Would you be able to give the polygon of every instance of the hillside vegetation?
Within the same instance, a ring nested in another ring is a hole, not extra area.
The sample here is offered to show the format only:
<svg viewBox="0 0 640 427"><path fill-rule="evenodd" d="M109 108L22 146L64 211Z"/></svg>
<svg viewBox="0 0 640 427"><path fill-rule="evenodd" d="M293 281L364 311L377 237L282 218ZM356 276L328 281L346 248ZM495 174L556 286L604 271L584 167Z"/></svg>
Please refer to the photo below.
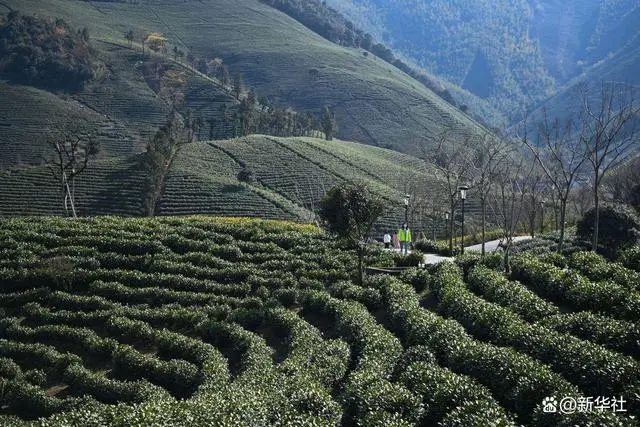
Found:
<svg viewBox="0 0 640 427"><path fill-rule="evenodd" d="M618 67L620 78L624 81L635 78L636 70L632 63L622 66L616 58L623 51L636 57L640 48L637 38L640 33L640 7L637 1L543 0L505 0L497 2L457 0L453 1L393 0L328 0L327 3L341 11L358 26L418 63L429 71L487 100L511 119L520 119L523 110L531 108L567 85L573 79L600 63L606 68ZM473 107L474 99L468 99L467 103Z"/></svg>
<svg viewBox="0 0 640 427"><path fill-rule="evenodd" d="M7 73L14 81L48 88L75 91L82 88L86 81L103 76L106 70L103 63L98 60L95 52L89 44L89 37L87 28L74 32L64 20L41 19L35 16L22 16L17 12L8 13L5 22L0 21L0 58L4 58L0 66L0 72Z"/></svg>
<svg viewBox="0 0 640 427"><path fill-rule="evenodd" d="M341 47L328 41L281 12L256 0L240 0L133 3L48 0L7 0L0 8L19 10L25 14L62 18L77 28L87 27L92 42L101 54L111 73L106 86L89 87L73 97L126 129L135 141L144 136L137 133L160 125L154 115L163 111L161 99L148 85L140 69L142 39L152 32L162 33L168 44L168 52L174 46L198 59L222 58L229 69L231 76L241 75L248 87L255 88L258 95L281 107L291 106L297 111L319 113L324 106L333 107L338 122L340 138L409 151L418 143L431 141L446 128L452 128L461 133L475 133L483 130L474 121L397 68L372 55L365 56L362 49ZM199 100L191 100L186 96L184 108L215 110L214 104L221 101L219 96L200 91L192 94L204 96ZM189 82L203 82L201 74L187 75ZM133 31L134 39L130 49L123 35ZM206 81L219 89L219 95L224 97L225 92L216 81ZM182 66L171 61L176 68ZM10 116L2 121L12 121Z"/></svg>
<svg viewBox="0 0 640 427"><path fill-rule="evenodd" d="M369 276L362 287L352 283L355 255L312 226L273 221L192 217L186 218L131 219L100 217L87 219L35 218L0 220L0 387L0 424L7 427L30 425L75 426L183 425L186 419L192 426L223 425L485 425L516 426L585 425L634 426L640 371L636 317L640 304L637 282L611 283L613 277L636 277L639 273L621 265L595 277L592 267L607 260L574 255L568 270L526 254L514 260L513 278L479 264L478 256L459 260L466 273L450 262L429 270L411 270L399 278ZM543 412L544 396L578 398L583 395L612 397L605 409L565 414ZM390 252L371 252L368 263L390 265ZM559 255L553 262L568 261Z"/></svg>
<svg viewBox="0 0 640 427"><path fill-rule="evenodd" d="M95 46L100 49L100 55L109 66L109 76L104 80L86 83L82 90L69 94L58 94L28 86L11 84L0 82L0 92L5 100L0 106L0 168L40 164L50 156L46 146L56 132L63 134L80 134L93 133L100 144L102 157L130 155L141 152L145 143L165 121L171 108L166 99L145 80L145 67L158 62L167 65L167 72L180 73L182 83L178 87L184 94L183 112L189 109L204 117L217 116L221 106L234 107L238 103L226 90L200 75L186 70L184 66L165 59L147 55L120 45L115 45L104 42L96 42ZM203 138L208 133L202 128Z"/></svg>
<svg viewBox="0 0 640 427"><path fill-rule="evenodd" d="M312 221L319 201L332 186L343 181L355 181L364 182L388 201L389 211L378 226L394 229L401 224L403 213L402 201L408 179L418 181L427 186L434 181L434 176L420 159L393 151L340 140L328 141L309 137L285 138L256 135L239 139L181 144L167 172L157 206L156 215L187 215L194 214L255 217ZM142 155L99 160L89 164L87 171L76 180L76 205L80 215L144 215L144 171L141 167ZM42 166L10 170L0 173L0 216L19 215L50 215L63 213L60 191L57 182L52 179L48 168Z"/></svg>

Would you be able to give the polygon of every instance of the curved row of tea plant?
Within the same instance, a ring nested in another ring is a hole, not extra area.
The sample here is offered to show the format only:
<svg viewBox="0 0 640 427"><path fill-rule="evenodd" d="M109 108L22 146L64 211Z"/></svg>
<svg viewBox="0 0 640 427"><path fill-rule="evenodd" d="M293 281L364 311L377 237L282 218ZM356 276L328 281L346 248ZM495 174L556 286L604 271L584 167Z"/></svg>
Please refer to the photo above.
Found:
<svg viewBox="0 0 640 427"><path fill-rule="evenodd" d="M590 313L560 314L568 298L556 298L557 305L527 281L515 282L494 271L502 267L500 256L464 256L456 261L465 274L452 265L429 270L409 269L397 279L370 276L362 286L354 283L355 254L310 225L236 218L102 218L70 220L59 218L27 218L0 220L0 383L0 425L120 426L139 425L444 425L633 425L631 418L608 413L562 415L545 413L541 407L544 396L579 396L584 392L624 395L631 413L636 413L636 375L637 329L629 311L623 321ZM366 256L369 263L393 266L391 254L375 249ZM559 255L544 255L546 270L565 268L570 262ZM597 301L601 294L592 294L585 301ZM457 319L446 321L438 312Z"/></svg>

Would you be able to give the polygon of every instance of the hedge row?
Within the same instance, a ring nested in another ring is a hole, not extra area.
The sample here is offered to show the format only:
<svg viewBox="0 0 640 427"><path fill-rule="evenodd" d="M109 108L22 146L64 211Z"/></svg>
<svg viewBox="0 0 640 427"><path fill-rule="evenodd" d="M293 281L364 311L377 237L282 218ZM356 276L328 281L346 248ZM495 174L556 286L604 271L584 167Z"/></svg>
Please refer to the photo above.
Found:
<svg viewBox="0 0 640 427"><path fill-rule="evenodd" d="M559 314L543 319L538 322L542 327L553 329L559 332L571 334L580 338L586 340L599 344L612 350L621 352L631 356L638 357L640 354L640 329L637 323L618 320L585 311L576 313Z"/></svg>
<svg viewBox="0 0 640 427"><path fill-rule="evenodd" d="M487 300L508 308L529 322L533 322L558 313L559 309L554 305L539 297L517 281L510 281L505 279L503 275L487 268L479 266L472 270L467 277L467 283L470 289Z"/></svg>
<svg viewBox="0 0 640 427"><path fill-rule="evenodd" d="M188 397L196 390L202 380L197 367L191 363L181 360L172 359L168 361L164 361L142 353L128 345L120 344L114 353L113 358L113 368L114 376L119 379L133 380L138 379L147 379L153 383L165 388L177 397Z"/></svg>
<svg viewBox="0 0 640 427"><path fill-rule="evenodd" d="M420 398L400 384L389 382L396 364L402 354L402 346L397 338L378 323L365 307L356 302L336 299L325 292L311 291L305 293L304 309L333 319L336 331L350 344L356 363L344 382L343 400L346 407L347 422L358 422L364 425L379 425L383 423L397 423L401 425L416 422L422 410Z"/></svg>
<svg viewBox="0 0 640 427"><path fill-rule="evenodd" d="M501 346L512 347L548 364L566 378L570 379L590 395L618 395L630 384L640 383L640 364L632 358L609 351L598 345L536 325L529 324L509 310L478 297L469 291L464 284L460 271L453 264L443 263L435 276L433 289L438 299L438 309L441 313L458 321L475 336ZM508 281L500 273L485 271L484 276L475 280L495 281Z"/></svg>
<svg viewBox="0 0 640 427"><path fill-rule="evenodd" d="M22 343L0 339L0 357L5 357L15 360L19 360L22 367L44 369L50 369L58 373L62 373L70 364L75 363L81 364L82 362L79 356L68 353L62 353L58 351L53 347L37 343Z"/></svg>
<svg viewBox="0 0 640 427"><path fill-rule="evenodd" d="M22 379L11 379L11 380L0 378L0 390L2 390L2 394L0 394L0 405L10 407L12 411L24 419L29 420L47 416L60 411L72 409L82 403L82 400L69 398L61 399L49 396L45 390ZM20 424L24 425L23 420Z"/></svg>
<svg viewBox="0 0 640 427"><path fill-rule="evenodd" d="M102 327L111 316L118 316L141 320L149 323L157 328L179 329L192 328L199 323L206 320L210 316L216 317L220 316L227 317L223 313L231 313L231 308L227 306L209 306L205 308L173 306L169 305L158 308L152 308L116 305L112 309L87 312L67 310L60 310L54 311L37 303L28 303L23 308L23 313L28 317L22 322L33 325L58 324L80 327L85 326Z"/></svg>
<svg viewBox="0 0 640 427"><path fill-rule="evenodd" d="M350 360L350 349L344 341L338 339L324 340L319 330L298 316L294 312L281 308L272 308L266 311L265 321L268 325L277 329L286 337L285 342L289 353L287 358L277 366L286 376L304 376L310 381L318 382L328 391L332 390L346 374Z"/></svg>
<svg viewBox="0 0 640 427"><path fill-rule="evenodd" d="M611 281L632 291L638 292L640 289L640 273L625 267L620 263L608 261L602 256L592 251L582 251L571 254L569 266L579 271L591 280L598 282L607 281Z"/></svg>
<svg viewBox="0 0 640 427"><path fill-rule="evenodd" d="M377 289L370 287L365 287L359 286L347 281L339 281L341 282L336 282L328 287L328 290L331 295L336 298L356 301L366 306L369 310L374 311L381 306L381 297L380 293Z"/></svg>
<svg viewBox="0 0 640 427"><path fill-rule="evenodd" d="M342 410L327 391L315 381L311 381L305 376L288 376L273 366L273 351L260 336L246 330L234 323L224 323L209 321L197 327L199 335L218 346L229 348L233 354L229 360L239 363L234 370L236 375L234 380L225 390L214 396L209 393L198 392L190 402L197 411L195 425L206 425L212 422L225 424L260 425L280 425L284 424L317 425L338 425L342 416ZM203 408L208 408L210 414L199 414ZM208 422L198 423L199 418L209 418Z"/></svg>
<svg viewBox="0 0 640 427"><path fill-rule="evenodd" d="M46 325L33 327L23 326L17 320L7 327L0 327L0 334L4 338L28 342L48 344L54 347L61 348L65 350L71 349L100 359L107 359L111 357L118 345L117 341L107 338L100 337L91 329L79 327L73 327L62 325ZM12 319L3 319L4 322Z"/></svg>
<svg viewBox="0 0 640 427"><path fill-rule="evenodd" d="M440 364L459 374L469 375L488 388L503 406L518 415L518 421L536 426L584 424L589 421L594 422L603 419L611 425L624 425L617 417L608 414L595 415L593 419L583 414L563 415L543 413L541 405L541 396L580 396L578 389L535 359L521 354L510 348L500 347L478 341L470 337L462 326L454 321L446 320L420 307L418 297L411 286L397 281L392 281L383 287L383 298L396 332L403 337L408 345L424 345L431 350Z"/></svg>
<svg viewBox="0 0 640 427"><path fill-rule="evenodd" d="M545 298L562 303L567 303L578 310L590 310L607 314L616 318L627 319L632 321L636 320L640 311L640 293L630 292L627 288L611 282L594 283L572 270L565 270L543 262L530 255L523 255L512 259L512 275L514 279L522 281L539 295Z"/></svg>
<svg viewBox="0 0 640 427"><path fill-rule="evenodd" d="M87 394L99 401L104 403L111 404L122 402L132 402L137 403L153 399L164 398L167 393L164 389L153 385L146 380L130 381L121 381L110 379L101 374L95 373L78 364L70 364L64 372L63 377L65 383L69 384L73 393L79 395Z"/></svg>
<svg viewBox="0 0 640 427"><path fill-rule="evenodd" d="M167 304L176 303L185 306L197 305L201 306L210 304L219 305L225 304L233 307L245 305L261 305L260 299L250 298L241 299L213 294L198 292L177 291L161 287L139 288L131 288L119 283L109 283L98 281L90 284L89 287L90 292L107 299L125 304L148 304L151 306L161 306Z"/></svg>
<svg viewBox="0 0 640 427"><path fill-rule="evenodd" d="M458 375L447 369L443 368L432 362L414 362L403 371L399 379L408 389L418 393L423 397L424 411L420 418L420 425L471 425L514 426L514 421L495 400L488 390L469 377ZM470 420L469 416L477 418L471 423L462 420Z"/></svg>

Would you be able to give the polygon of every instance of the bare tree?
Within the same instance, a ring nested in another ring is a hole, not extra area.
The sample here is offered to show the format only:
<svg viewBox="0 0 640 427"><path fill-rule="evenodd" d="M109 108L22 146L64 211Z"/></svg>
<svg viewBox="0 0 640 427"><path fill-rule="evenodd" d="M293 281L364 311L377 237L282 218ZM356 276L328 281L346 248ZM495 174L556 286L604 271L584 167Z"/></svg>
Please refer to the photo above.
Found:
<svg viewBox="0 0 640 427"><path fill-rule="evenodd" d="M483 257L485 254L485 244L486 224L487 202L491 193L493 181L500 172L513 149L513 148L506 139L490 135L485 133L478 141L475 145L473 161L473 185L480 199L481 211L481 233L482 237L481 252Z"/></svg>
<svg viewBox="0 0 640 427"><path fill-rule="evenodd" d="M441 134L435 148L422 145L421 147L423 159L434 167L436 181L445 194L449 208L449 247L450 253L453 253L453 230L455 218L455 212L458 202L458 190L461 184L468 182L471 175L472 167L472 154L469 149L471 137L461 138L457 138L453 136L451 131L447 130Z"/></svg>
<svg viewBox="0 0 640 427"><path fill-rule="evenodd" d="M93 134L84 132L81 118L73 118L71 129L63 129L50 124L49 128L53 130L51 137L47 138L46 142L50 153L45 157L45 162L55 181L59 183L61 191L61 199L67 216L77 217L77 212L75 206L75 178L84 172L88 165L90 158L96 155L99 150L99 146Z"/></svg>
<svg viewBox="0 0 640 427"><path fill-rule="evenodd" d="M592 250L596 250L598 245L599 223L600 191L602 180L609 171L626 159L631 152L638 149L640 142L635 133L635 121L640 119L640 105L634 104L634 88L630 85L602 82L597 99L593 100L590 96L590 88L584 84L580 89L582 101L582 108L580 116L581 128L580 139L583 144L591 171L591 179L594 207L595 211L593 229Z"/></svg>
<svg viewBox="0 0 640 427"><path fill-rule="evenodd" d="M504 264L506 272L510 272L510 250L515 236L518 230L521 220L526 195L535 190L531 188L531 177L535 167L535 163L531 163L529 167L526 166L527 162L524 156L519 156L519 159L510 159L505 161L500 174L495 177L493 190L491 193L494 198L494 205L500 219L500 226L503 232L504 237L499 244L504 249Z"/></svg>
<svg viewBox="0 0 640 427"><path fill-rule="evenodd" d="M528 138L526 132L522 140L524 145L530 149L551 185L559 204L559 217L560 235L557 249L559 253L563 248L565 232L565 221L567 209L567 201L578 176L583 169L587 154L579 135L575 135L574 124L573 120L569 119L562 123L558 118L550 122L547 115L546 110L543 110L544 117L537 127L537 143L532 143Z"/></svg>
<svg viewBox="0 0 640 427"><path fill-rule="evenodd" d="M540 211L539 212L539 207L544 195L544 182L545 180L544 173L534 161L531 173L528 175L526 184L527 190L525 199L526 211L526 216L528 221L529 233L532 237L535 237L536 220Z"/></svg>
<svg viewBox="0 0 640 427"><path fill-rule="evenodd" d="M570 197L570 200L573 206L575 216L581 217L585 215L588 210L593 207L593 200L591 196L591 182L587 183L587 184L580 186L573 191Z"/></svg>

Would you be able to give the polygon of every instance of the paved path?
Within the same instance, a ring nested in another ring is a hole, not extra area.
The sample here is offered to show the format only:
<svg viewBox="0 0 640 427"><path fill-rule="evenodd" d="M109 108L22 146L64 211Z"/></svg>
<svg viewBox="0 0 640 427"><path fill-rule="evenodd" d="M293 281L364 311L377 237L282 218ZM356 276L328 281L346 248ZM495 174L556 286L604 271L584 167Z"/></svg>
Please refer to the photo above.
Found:
<svg viewBox="0 0 640 427"><path fill-rule="evenodd" d="M489 252L497 251L500 240L494 240L485 243L485 251ZM471 246L465 247L465 251L469 250L470 251L476 251L481 252L481 244ZM513 238L513 243L517 242L531 239L531 236L517 236Z"/></svg>
<svg viewBox="0 0 640 427"><path fill-rule="evenodd" d="M437 264L441 262L449 260L453 260L455 258L451 257L441 256L433 254L425 254L423 263L428 265Z"/></svg>
<svg viewBox="0 0 640 427"><path fill-rule="evenodd" d="M446 257L433 254L424 254L424 264L436 264L448 260L452 260L452 257ZM492 241L485 242L485 252L493 252L497 250L500 240L494 240ZM481 252L481 244L474 245L465 247L465 251L472 251ZM516 242L531 239L531 236L518 236L513 238L513 241Z"/></svg>

